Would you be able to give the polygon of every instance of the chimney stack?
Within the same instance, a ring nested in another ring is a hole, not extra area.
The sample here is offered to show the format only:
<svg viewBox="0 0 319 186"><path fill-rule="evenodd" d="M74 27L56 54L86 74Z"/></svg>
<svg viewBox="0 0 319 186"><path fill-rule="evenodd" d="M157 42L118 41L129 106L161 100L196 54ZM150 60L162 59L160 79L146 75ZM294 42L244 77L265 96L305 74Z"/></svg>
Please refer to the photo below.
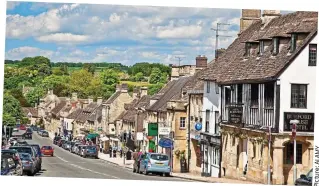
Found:
<svg viewBox="0 0 319 186"><path fill-rule="evenodd" d="M264 27L273 19L277 17L281 16L280 11L278 10L263 10L262 18L260 19L262 19L262 23Z"/></svg>
<svg viewBox="0 0 319 186"><path fill-rule="evenodd" d="M103 98L102 97L98 97L97 99L97 103L98 105L102 104L103 100Z"/></svg>
<svg viewBox="0 0 319 186"><path fill-rule="evenodd" d="M77 93L72 93L72 100L74 101L78 101Z"/></svg>
<svg viewBox="0 0 319 186"><path fill-rule="evenodd" d="M93 103L93 99L94 98L90 97L88 99L88 104Z"/></svg>
<svg viewBox="0 0 319 186"><path fill-rule="evenodd" d="M128 91L128 85L127 84L123 84L119 86L121 86L121 92L123 93L127 93Z"/></svg>
<svg viewBox="0 0 319 186"><path fill-rule="evenodd" d="M206 68L207 66L207 56L206 58L203 54L203 56L199 55L196 57L196 67L199 68Z"/></svg>
<svg viewBox="0 0 319 186"><path fill-rule="evenodd" d="M140 97L142 97L146 95L148 95L148 88L146 87L141 87L140 92Z"/></svg>
<svg viewBox="0 0 319 186"><path fill-rule="evenodd" d="M261 17L261 10L255 9L242 9L242 15L240 21L240 33L237 35L239 35L251 25L255 20L259 20Z"/></svg>
<svg viewBox="0 0 319 186"><path fill-rule="evenodd" d="M133 90L133 99L138 99L139 97L139 90L136 86Z"/></svg>

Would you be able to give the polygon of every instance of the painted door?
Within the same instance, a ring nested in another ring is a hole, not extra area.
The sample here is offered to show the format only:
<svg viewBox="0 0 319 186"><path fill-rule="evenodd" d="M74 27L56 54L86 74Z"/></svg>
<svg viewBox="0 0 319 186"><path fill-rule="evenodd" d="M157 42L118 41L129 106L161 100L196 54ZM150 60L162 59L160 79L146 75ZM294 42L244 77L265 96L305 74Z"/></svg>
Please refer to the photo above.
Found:
<svg viewBox="0 0 319 186"><path fill-rule="evenodd" d="M219 147L215 146L212 146L211 150L212 154L212 159L211 172L211 176L214 177L218 177L219 175L219 154L220 156L219 151Z"/></svg>

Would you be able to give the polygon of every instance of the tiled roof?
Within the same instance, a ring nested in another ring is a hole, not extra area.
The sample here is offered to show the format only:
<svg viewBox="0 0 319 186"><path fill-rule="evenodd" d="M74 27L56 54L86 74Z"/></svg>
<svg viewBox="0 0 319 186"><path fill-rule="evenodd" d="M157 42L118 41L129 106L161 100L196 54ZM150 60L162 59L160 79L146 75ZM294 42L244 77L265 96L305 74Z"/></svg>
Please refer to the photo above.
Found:
<svg viewBox="0 0 319 186"><path fill-rule="evenodd" d="M159 100L155 102L152 106L148 107L147 110L152 111L160 111L165 112L166 110L167 103L171 98L172 100L173 96L177 95L182 93L182 90L186 83L191 80L192 77L180 77L179 79L172 81L175 84L171 84L169 89L161 96Z"/></svg>
<svg viewBox="0 0 319 186"><path fill-rule="evenodd" d="M90 116L95 110L99 105L95 102L93 102L89 104L85 107L87 108L82 109L82 111L75 120L79 122L84 123L88 120Z"/></svg>
<svg viewBox="0 0 319 186"><path fill-rule="evenodd" d="M99 105L93 112L89 117L88 120L90 121L94 121L96 120L101 121L102 116L102 112L103 106L101 105Z"/></svg>
<svg viewBox="0 0 319 186"><path fill-rule="evenodd" d="M119 95L120 97L121 91L118 91L116 92L104 103L109 104L114 103L112 102L116 100Z"/></svg>
<svg viewBox="0 0 319 186"><path fill-rule="evenodd" d="M22 107L22 110L25 116L28 116L29 113L33 114L32 115L32 117L38 117L38 112L37 108L29 107Z"/></svg>
<svg viewBox="0 0 319 186"><path fill-rule="evenodd" d="M126 110L122 112L120 116L116 119L118 120L122 119L126 121L130 121L134 122L135 120L135 116L137 115L137 111L136 108L144 108L148 106L149 106L150 101L150 97L149 95L145 95L140 98L141 99L136 99L132 101L132 102Z"/></svg>
<svg viewBox="0 0 319 186"><path fill-rule="evenodd" d="M267 25L263 25L262 20L256 20L253 24L240 34L240 35L227 49L218 59L213 66L208 68L202 72L201 78L205 80L210 80L225 84L250 82L273 80L277 78L281 73L294 59L317 33L318 17L318 12L296 12L289 14L283 15L273 19ZM310 33L302 42L297 44L296 50L290 55L288 55L290 44L288 44L281 48L279 53L273 57L271 53L272 45L267 48L261 56L257 60L257 55L253 55L245 59L244 55L245 53L245 42L254 41L265 38L269 39L275 36L283 36L287 37L289 32L299 32Z"/></svg>
<svg viewBox="0 0 319 186"><path fill-rule="evenodd" d="M59 102L57 106L53 108L51 112L52 112L52 114L56 115L63 109L67 102L65 101L61 101L60 104Z"/></svg>
<svg viewBox="0 0 319 186"><path fill-rule="evenodd" d="M79 114L81 114L83 110L80 108L79 108L75 110L66 117L66 118L71 119L76 119L77 118Z"/></svg>
<svg viewBox="0 0 319 186"><path fill-rule="evenodd" d="M163 94L173 86L177 80L174 80L170 81L157 93L151 97L151 99L156 100L160 99L161 96L163 96Z"/></svg>

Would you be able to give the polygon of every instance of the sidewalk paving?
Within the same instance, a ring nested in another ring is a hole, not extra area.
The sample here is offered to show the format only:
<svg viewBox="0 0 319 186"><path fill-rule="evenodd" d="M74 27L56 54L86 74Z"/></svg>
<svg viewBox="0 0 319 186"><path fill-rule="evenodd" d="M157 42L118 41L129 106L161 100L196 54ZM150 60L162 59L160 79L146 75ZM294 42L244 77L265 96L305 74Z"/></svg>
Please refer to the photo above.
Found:
<svg viewBox="0 0 319 186"><path fill-rule="evenodd" d="M196 181L214 183L225 183L244 184L259 184L257 183L252 182L241 180L240 180L225 178L206 177L202 177L201 175L190 173L172 173L171 175L174 177L191 180ZM99 153L98 155L99 159L106 161L110 163L124 167L129 169L133 169L133 166L134 160L125 160L125 165L124 163L123 156L121 159L118 155L116 158L111 158L110 159L109 154Z"/></svg>

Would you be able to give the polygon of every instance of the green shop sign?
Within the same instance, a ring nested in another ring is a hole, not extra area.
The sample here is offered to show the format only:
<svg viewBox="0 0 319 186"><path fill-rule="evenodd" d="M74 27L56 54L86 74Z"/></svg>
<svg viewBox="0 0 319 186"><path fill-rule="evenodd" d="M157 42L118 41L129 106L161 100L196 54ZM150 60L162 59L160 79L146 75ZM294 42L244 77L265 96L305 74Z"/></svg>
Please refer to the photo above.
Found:
<svg viewBox="0 0 319 186"><path fill-rule="evenodd" d="M148 136L158 136L158 123L149 123L148 126Z"/></svg>

